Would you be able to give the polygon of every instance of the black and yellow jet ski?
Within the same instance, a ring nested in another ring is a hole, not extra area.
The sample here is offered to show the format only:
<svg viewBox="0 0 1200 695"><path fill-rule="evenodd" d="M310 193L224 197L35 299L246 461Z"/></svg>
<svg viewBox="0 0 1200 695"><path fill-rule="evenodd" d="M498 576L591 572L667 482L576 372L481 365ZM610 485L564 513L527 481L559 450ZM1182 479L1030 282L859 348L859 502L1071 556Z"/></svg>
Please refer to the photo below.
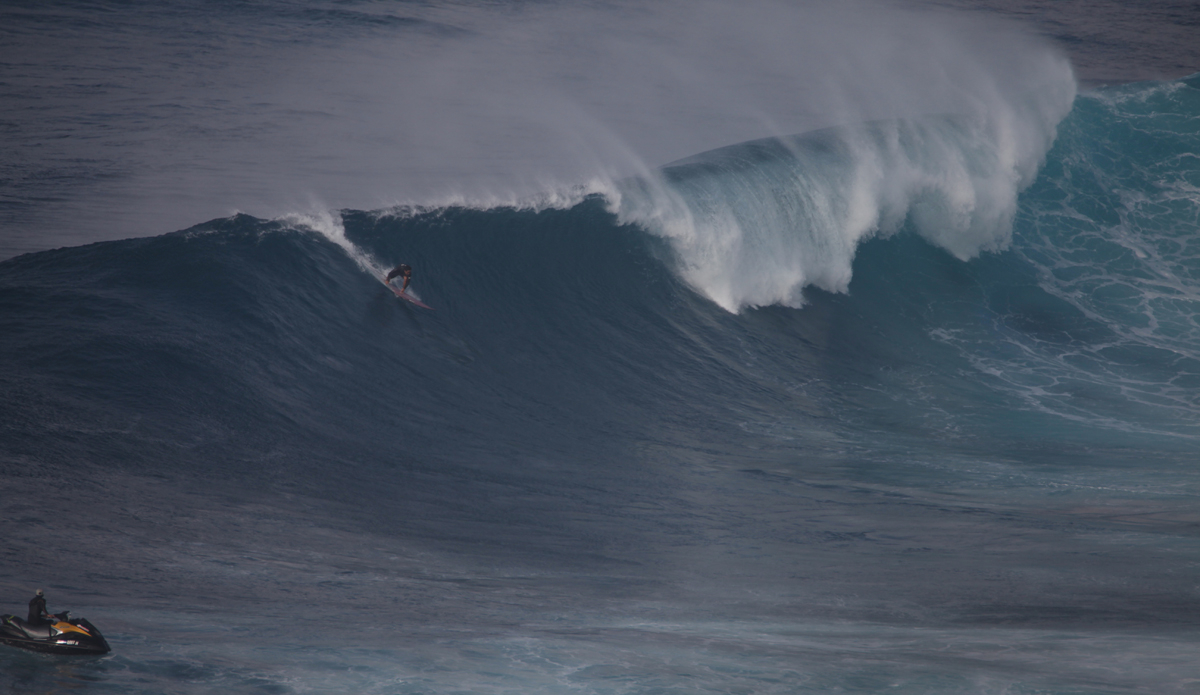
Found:
<svg viewBox="0 0 1200 695"><path fill-rule="evenodd" d="M68 611L54 615L40 625L31 624L25 620L13 615L0 615L0 643L35 651L57 654L82 655L96 655L109 653L110 648L102 634L87 619L71 619Z"/></svg>

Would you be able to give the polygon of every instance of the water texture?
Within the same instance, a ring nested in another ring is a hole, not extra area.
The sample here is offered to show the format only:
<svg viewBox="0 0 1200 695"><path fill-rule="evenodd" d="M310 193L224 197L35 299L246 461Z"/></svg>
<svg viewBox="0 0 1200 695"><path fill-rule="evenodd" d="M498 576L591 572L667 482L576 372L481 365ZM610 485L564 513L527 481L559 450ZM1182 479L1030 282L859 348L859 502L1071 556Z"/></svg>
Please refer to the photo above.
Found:
<svg viewBox="0 0 1200 695"><path fill-rule="evenodd" d="M672 99L653 98L666 56L707 36L669 32L672 7L277 3L165 9L114 20L110 5L12 6L8 34L30 41L49 26L87 44L170 26L156 47L286 65L299 48L343 56L346 36L379 47L384 36L411 36L404 50L429 71L433 46L472 45L484 59L523 30L546 50L587 20L643 59L657 56L623 101L585 112L575 155L546 160L525 145L555 139L559 129L514 136L528 107L487 92L476 115L446 117L447 134L481 122L484 112L501 125L458 149L417 149L412 163L387 169L381 140L321 161L272 140L309 129L306 118L282 119L245 143L246 167L227 170L196 139L183 156L233 190L269 169L283 172L259 190L281 190L322 169L331 182L345 163L373 147L381 152L344 184L371 179L383 190L416 175L436 150L451 155L403 200L212 215L210 221L152 233L88 231L93 224L163 220L120 189L160 177L147 196L183 195L173 176L189 167L164 158L160 175L120 169L151 158L123 139L139 128L137 116L98 116L96 141L46 146L47 157L5 159L5 240L11 253L0 263L0 598L19 614L34 589L45 588L51 610L70 609L103 629L114 653L101 658L66 658L0 650L0 691L30 693L1192 693L1200 683L1200 79L1194 76L1080 90L1068 55L1030 30L945 10L878 9L893 22L859 24L844 10L755 3L745 14L711 3L694 26L728 26L729 45L712 50L752 62L741 40L765 17L760 54L783 51L788 27L823 44L796 50L796 64L822 53L828 79L797 69L809 110L786 121L791 97L746 83L743 106L696 110L670 137L647 147ZM176 124L143 132L171 143L170 129L204 122L211 91L183 84ZM513 94L565 85L600 43L582 43L553 79L531 67ZM413 292L434 309L418 309L380 285L379 276L399 261L414 267ZM7 132L82 132L73 115L44 121L7 110ZM695 103L744 83L701 68ZM23 72L6 63L3 90L22 90L46 63L31 57ZM837 52L838 37L872 37L872 61ZM205 204L244 206L203 185L194 193ZM55 169L93 145L111 159L80 157L77 170ZM79 207L110 194L110 209L85 219ZM599 100L617 81L584 81ZM171 79L153 62L144 80ZM48 219L80 222L60 234Z"/></svg>

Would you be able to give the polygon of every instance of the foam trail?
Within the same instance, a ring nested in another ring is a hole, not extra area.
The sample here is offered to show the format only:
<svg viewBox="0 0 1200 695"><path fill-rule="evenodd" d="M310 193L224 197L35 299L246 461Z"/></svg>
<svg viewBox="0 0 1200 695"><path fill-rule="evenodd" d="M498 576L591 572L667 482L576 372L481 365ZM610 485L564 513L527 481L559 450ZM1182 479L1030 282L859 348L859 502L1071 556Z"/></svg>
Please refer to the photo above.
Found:
<svg viewBox="0 0 1200 695"><path fill-rule="evenodd" d="M344 225L341 219L328 210L315 209L306 213L292 213L276 218L294 227L321 235L342 249L356 264L359 268L377 278L382 277L389 270L357 246L346 237Z"/></svg>

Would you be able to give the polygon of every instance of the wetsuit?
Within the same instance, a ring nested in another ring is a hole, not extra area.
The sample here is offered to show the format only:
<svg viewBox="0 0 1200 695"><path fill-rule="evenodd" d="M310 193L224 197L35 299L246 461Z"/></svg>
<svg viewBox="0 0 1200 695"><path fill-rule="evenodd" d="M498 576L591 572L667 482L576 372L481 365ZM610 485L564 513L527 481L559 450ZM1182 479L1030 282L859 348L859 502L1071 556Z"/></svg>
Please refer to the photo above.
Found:
<svg viewBox="0 0 1200 695"><path fill-rule="evenodd" d="M36 595L29 603L28 623L32 625L40 625L46 622L44 616L49 616L47 611L45 598L41 595Z"/></svg>
<svg viewBox="0 0 1200 695"><path fill-rule="evenodd" d="M411 268L406 264L401 264L388 273L386 278L389 282L395 277L402 274L407 275L411 273Z"/></svg>
<svg viewBox="0 0 1200 695"><path fill-rule="evenodd" d="M401 289L402 292L407 289L408 284L411 280L411 268L406 264L400 264L387 275L386 280L389 282L395 277L403 275L404 279L403 285Z"/></svg>

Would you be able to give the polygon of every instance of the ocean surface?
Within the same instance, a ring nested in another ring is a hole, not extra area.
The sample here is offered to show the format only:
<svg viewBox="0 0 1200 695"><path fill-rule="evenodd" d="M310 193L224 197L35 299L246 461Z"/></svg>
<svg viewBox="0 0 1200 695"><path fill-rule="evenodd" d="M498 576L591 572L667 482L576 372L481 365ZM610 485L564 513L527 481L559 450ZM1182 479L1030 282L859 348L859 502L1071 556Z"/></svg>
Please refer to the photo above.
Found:
<svg viewBox="0 0 1200 695"><path fill-rule="evenodd" d="M177 2L6 2L0 15L0 611L22 614L33 591L101 628L114 650L105 657L54 657L0 647L0 693L724 694L1083 695L1196 693L1200 684L1200 81L1194 3L906 3L209 1ZM432 311L398 300L379 278L400 261L413 266L412 290Z"/></svg>

